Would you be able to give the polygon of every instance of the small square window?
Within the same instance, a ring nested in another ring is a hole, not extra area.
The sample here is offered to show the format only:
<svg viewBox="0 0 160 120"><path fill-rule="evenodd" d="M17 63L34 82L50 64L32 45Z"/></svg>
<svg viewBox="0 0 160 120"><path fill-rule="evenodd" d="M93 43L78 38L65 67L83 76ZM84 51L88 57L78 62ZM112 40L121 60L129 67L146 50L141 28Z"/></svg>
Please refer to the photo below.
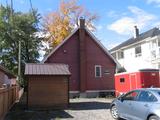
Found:
<svg viewBox="0 0 160 120"><path fill-rule="evenodd" d="M125 78L120 78L120 83L124 83L125 82Z"/></svg>
<svg viewBox="0 0 160 120"><path fill-rule="evenodd" d="M101 66L99 65L95 65L95 77L101 77L102 76L101 73Z"/></svg>

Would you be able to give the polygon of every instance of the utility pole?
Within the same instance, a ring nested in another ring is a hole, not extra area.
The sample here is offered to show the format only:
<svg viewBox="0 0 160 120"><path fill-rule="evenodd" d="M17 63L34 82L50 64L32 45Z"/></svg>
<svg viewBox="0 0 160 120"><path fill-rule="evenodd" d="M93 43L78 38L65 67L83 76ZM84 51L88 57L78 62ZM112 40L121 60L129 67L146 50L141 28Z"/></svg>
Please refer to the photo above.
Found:
<svg viewBox="0 0 160 120"><path fill-rule="evenodd" d="M19 39L18 44L18 77L19 83L23 82L21 80L21 42ZM14 25L14 16L13 13L14 15L13 11L14 13L13 8L13 0L9 1L11 2L11 23L13 27ZM13 34L12 31L11 29L11 31L11 38Z"/></svg>
<svg viewBox="0 0 160 120"><path fill-rule="evenodd" d="M18 54L18 79L20 83L22 82L21 79L21 41L19 41L19 47L18 51L19 49Z"/></svg>

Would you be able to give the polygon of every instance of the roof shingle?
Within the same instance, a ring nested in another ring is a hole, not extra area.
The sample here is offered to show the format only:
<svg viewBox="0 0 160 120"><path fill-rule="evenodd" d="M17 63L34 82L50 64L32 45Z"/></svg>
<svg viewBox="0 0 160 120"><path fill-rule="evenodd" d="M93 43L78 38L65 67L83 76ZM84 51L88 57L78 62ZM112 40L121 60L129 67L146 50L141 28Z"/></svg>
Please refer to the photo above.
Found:
<svg viewBox="0 0 160 120"><path fill-rule="evenodd" d="M68 75L72 74L70 73L68 65L64 64L51 63L50 65L50 63L46 64L47 63L43 64L29 63L27 65L26 63L25 70L25 75Z"/></svg>
<svg viewBox="0 0 160 120"><path fill-rule="evenodd" d="M149 37L153 37L157 35L160 35L160 31L159 28L155 28L157 27L154 28L149 30L141 34L136 38L133 38L133 37L129 39L128 40L123 42L117 46L111 49L110 52L113 52L126 46L133 44L137 42L139 42Z"/></svg>

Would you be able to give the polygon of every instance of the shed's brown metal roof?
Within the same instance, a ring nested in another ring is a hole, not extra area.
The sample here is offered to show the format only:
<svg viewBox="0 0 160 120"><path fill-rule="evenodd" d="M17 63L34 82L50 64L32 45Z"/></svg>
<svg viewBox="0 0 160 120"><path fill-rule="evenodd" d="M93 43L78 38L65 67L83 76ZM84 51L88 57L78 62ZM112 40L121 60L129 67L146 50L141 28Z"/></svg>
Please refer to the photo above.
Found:
<svg viewBox="0 0 160 120"><path fill-rule="evenodd" d="M50 63L44 64L38 64L32 63L28 63L27 65L26 63L25 70L25 75L68 75L72 74L70 73L68 65L64 64L51 63L50 65Z"/></svg>

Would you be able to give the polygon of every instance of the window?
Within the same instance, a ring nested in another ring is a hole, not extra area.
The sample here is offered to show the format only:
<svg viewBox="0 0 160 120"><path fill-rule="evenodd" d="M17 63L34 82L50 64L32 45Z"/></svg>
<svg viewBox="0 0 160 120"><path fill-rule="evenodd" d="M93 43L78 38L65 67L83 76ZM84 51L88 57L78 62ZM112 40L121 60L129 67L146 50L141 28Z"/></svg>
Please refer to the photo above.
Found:
<svg viewBox="0 0 160 120"><path fill-rule="evenodd" d="M117 52L111 54L116 60L116 53Z"/></svg>
<svg viewBox="0 0 160 120"><path fill-rule="evenodd" d="M120 83L124 83L125 82L125 78L120 78Z"/></svg>
<svg viewBox="0 0 160 120"><path fill-rule="evenodd" d="M136 48L135 46L135 57L140 57L142 54L141 50L141 46L137 46Z"/></svg>
<svg viewBox="0 0 160 120"><path fill-rule="evenodd" d="M132 101L136 100L137 97L139 93L139 91L133 91L129 93L124 96L123 95L123 100L128 100Z"/></svg>
<svg viewBox="0 0 160 120"><path fill-rule="evenodd" d="M152 49L155 49L157 45L157 41L155 40L153 40L152 43Z"/></svg>
<svg viewBox="0 0 160 120"><path fill-rule="evenodd" d="M159 62L157 68L160 69L160 64Z"/></svg>
<svg viewBox="0 0 160 120"><path fill-rule="evenodd" d="M158 47L160 47L160 38L158 38Z"/></svg>
<svg viewBox="0 0 160 120"><path fill-rule="evenodd" d="M124 57L124 52L122 51L118 51L118 59L123 59Z"/></svg>
<svg viewBox="0 0 160 120"><path fill-rule="evenodd" d="M153 102L157 101L156 97L151 93L146 91L142 91L139 96L138 99L138 101L149 102Z"/></svg>
<svg viewBox="0 0 160 120"><path fill-rule="evenodd" d="M101 66L99 65L95 65L95 77L101 77Z"/></svg>

